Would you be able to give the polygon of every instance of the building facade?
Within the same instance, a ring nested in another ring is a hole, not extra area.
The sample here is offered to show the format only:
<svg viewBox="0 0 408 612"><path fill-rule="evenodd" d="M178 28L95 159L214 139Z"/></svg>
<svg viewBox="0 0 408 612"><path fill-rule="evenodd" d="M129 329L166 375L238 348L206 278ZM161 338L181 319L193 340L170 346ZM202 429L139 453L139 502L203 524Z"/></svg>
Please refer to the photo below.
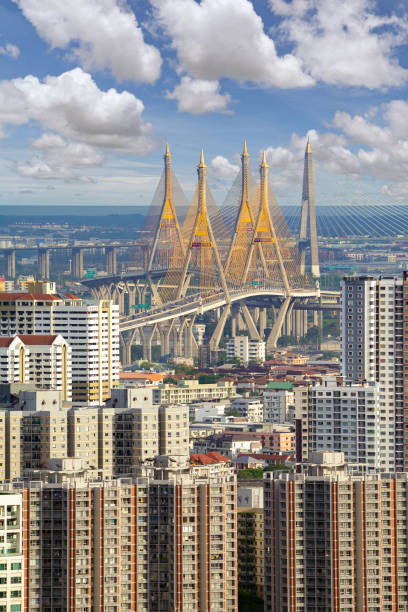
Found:
<svg viewBox="0 0 408 612"><path fill-rule="evenodd" d="M384 471L393 470L394 461L382 448L386 443L386 436L389 430L381 419L380 384L373 381L360 384L345 383L333 377L327 378L320 384L313 384L295 388L296 447L298 463L308 461L311 451L330 450L343 452L346 460L353 463L363 464Z"/></svg>
<svg viewBox="0 0 408 612"><path fill-rule="evenodd" d="M248 338L248 336L236 336L227 341L227 359L239 359L242 363L247 364L251 361L262 363L265 361L265 342L260 340L253 340Z"/></svg>
<svg viewBox="0 0 408 612"><path fill-rule="evenodd" d="M294 401L295 397L294 392L294 385L290 382L269 382L263 393L264 415L264 421L270 423L282 423L293 422L294 418Z"/></svg>
<svg viewBox="0 0 408 612"><path fill-rule="evenodd" d="M408 443L405 451L404 424L404 386L405 368L403 354L405 344L404 337L406 324L403 315L404 302L408 302L408 278L405 272L401 277L347 277L342 282L342 366L344 379L354 382L365 380L374 380L380 384L380 417L386 431L381 446L381 453L386 456L387 462L393 469L400 470L408 468Z"/></svg>
<svg viewBox="0 0 408 612"><path fill-rule="evenodd" d="M406 547L408 507L408 473L361 473L348 470L342 453L318 452L311 455L311 463L300 473L267 473L264 478L265 560L265 612L299 611L320 612L331 610L356 612L400 611L408 608L408 579Z"/></svg>
<svg viewBox="0 0 408 612"><path fill-rule="evenodd" d="M228 462L203 458L203 464L190 465L188 458L171 462L164 457L159 465L150 467L144 476L111 480L91 480L83 470L62 473L39 471L35 481L1 485L2 498L16 498L22 513L20 540L10 528L9 547L22 543L21 556L14 556L11 562L19 563L24 572L6 567L11 581L2 587L12 598L13 590L20 595L13 600L22 608L7 608L7 612L13 609L40 612L59 610L106 611L125 610L143 612L202 611L237 612L236 491L235 478ZM12 583L10 577L21 577L21 583ZM0 576L4 573L0 564Z"/></svg>
<svg viewBox="0 0 408 612"><path fill-rule="evenodd" d="M71 348L72 372L72 401L87 404L99 405L109 398L111 388L117 386L119 378L119 307L108 300L101 300L95 303L87 303L72 295L18 293L12 294L2 293L0 297L0 335L5 336L40 334L39 335L59 334L66 340Z"/></svg>

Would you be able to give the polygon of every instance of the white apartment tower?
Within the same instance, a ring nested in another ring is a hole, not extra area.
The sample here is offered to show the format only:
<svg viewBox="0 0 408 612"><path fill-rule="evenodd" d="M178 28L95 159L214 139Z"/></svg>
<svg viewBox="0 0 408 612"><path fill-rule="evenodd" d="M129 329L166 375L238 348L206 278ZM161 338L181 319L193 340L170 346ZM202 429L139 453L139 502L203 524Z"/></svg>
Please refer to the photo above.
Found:
<svg viewBox="0 0 408 612"><path fill-rule="evenodd" d="M0 293L0 336L11 336L19 334L61 334L71 347L72 369L72 401L76 403L99 405L109 398L111 388L117 386L119 378L119 307L108 300L101 300L97 302L86 302L70 294L63 295L19 293L12 294Z"/></svg>
<svg viewBox="0 0 408 612"><path fill-rule="evenodd" d="M351 381L372 380L380 383L380 419L385 432L381 452L392 469L401 470L408 465L408 446L404 450L404 385L405 369L403 356L404 346L408 339L404 341L405 326L403 316L404 303L408 301L408 280L405 272L401 277L347 277L342 282L342 365L344 378Z"/></svg>

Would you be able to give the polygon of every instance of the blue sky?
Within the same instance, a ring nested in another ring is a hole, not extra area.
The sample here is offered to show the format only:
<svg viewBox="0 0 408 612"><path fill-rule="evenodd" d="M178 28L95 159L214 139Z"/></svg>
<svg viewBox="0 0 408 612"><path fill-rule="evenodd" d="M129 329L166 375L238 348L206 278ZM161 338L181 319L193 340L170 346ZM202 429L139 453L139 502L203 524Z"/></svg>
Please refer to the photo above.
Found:
<svg viewBox="0 0 408 612"><path fill-rule="evenodd" d="M237 172L243 141L246 137L255 175L261 150L266 149L272 184L281 203L299 205L303 154L307 136L312 143L318 204L406 202L408 191L408 9L405 1L333 0L63 0L2 0L0 7L0 204L147 205L161 174L164 143L169 140L175 172L189 197L194 188L200 149L204 148L210 182L216 199L221 202Z"/></svg>

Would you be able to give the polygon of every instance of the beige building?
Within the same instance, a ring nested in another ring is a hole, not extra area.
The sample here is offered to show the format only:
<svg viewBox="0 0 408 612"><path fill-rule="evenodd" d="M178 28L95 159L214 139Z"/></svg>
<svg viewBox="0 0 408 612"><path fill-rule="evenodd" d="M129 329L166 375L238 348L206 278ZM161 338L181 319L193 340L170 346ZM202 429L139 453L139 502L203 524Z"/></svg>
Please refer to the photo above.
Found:
<svg viewBox="0 0 408 612"><path fill-rule="evenodd" d="M270 472L264 475L265 563L265 612L301 611L312 612L334 610L356 612L400 611L408 609L407 523L408 511L408 473L366 473L349 471L344 461L344 454L332 451L311 453L310 465L304 465L302 473Z"/></svg>
<svg viewBox="0 0 408 612"><path fill-rule="evenodd" d="M20 393L20 401L15 410L0 410L0 480L16 478L26 475L28 470L44 467L49 459L67 456L81 459L85 469L102 469L106 476L121 474L132 474L136 466L153 459L158 455L189 455L189 434L188 407L183 405L173 406L147 406L128 408L93 407L62 409L57 399L57 392L25 392Z"/></svg>
<svg viewBox="0 0 408 612"><path fill-rule="evenodd" d="M192 403L196 401L224 399L235 395L235 385L229 381L225 381L209 384L199 384L198 380L179 380L176 386L169 383L162 383L158 385L157 389L153 389L153 402L159 404L165 404Z"/></svg>
<svg viewBox="0 0 408 612"><path fill-rule="evenodd" d="M203 610L222 612L237 612L236 537L236 481L228 462L208 458L203 464L190 465L187 457L172 459L162 458L160 463L147 469L144 476L111 480L92 480L94 474L70 464L67 474L56 477L56 462L51 471L37 474L34 482L27 481L17 496L23 511L23 557L14 557L19 562L24 561L25 581L14 588L20 592L17 602L26 604L25 609L35 612L57 610L106 611L125 610L141 612L189 612ZM14 497L17 484L0 484L5 499ZM23 579L24 572L12 571Z"/></svg>
<svg viewBox="0 0 408 612"><path fill-rule="evenodd" d="M23 496L19 493L12 492L0 494L0 610L3 612L16 612L24 610L24 593L25 589L24 578L24 565L23 546L24 542L23 523Z"/></svg>

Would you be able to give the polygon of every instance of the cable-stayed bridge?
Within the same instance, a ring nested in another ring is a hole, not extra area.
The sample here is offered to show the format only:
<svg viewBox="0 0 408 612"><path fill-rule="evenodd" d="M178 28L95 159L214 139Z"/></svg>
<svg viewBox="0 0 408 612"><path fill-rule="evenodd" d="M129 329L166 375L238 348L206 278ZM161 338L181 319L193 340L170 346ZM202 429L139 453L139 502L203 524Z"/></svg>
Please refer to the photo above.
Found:
<svg viewBox="0 0 408 612"><path fill-rule="evenodd" d="M174 354L195 355L198 349L194 331L196 317L210 311L216 311L217 322L210 341L211 350L217 350L227 319L231 317L232 334L245 327L252 339L265 339L268 347L275 347L282 330L301 336L307 331L307 311L315 304L314 322L318 325L323 306L335 308L339 297L336 292L322 292L319 287L319 265L314 197L311 147L306 143L299 240L292 235L268 181L268 166L264 153L260 169L259 181L255 181L249 169L249 156L245 142L241 160L241 171L224 206L219 209L214 202L206 180L207 169L202 152L197 170L198 176L196 191L189 208L171 166L171 156L167 145L164 157L164 172L147 216L144 233L152 246L147 267L135 280L123 279L119 282L90 287L96 297L116 297L120 304L126 293L130 294L130 307L140 311L120 319L124 363L129 362L132 343L138 338L144 349L144 356L150 359L152 339L156 337L161 346L162 355ZM306 261L306 253L310 253L310 266Z"/></svg>

